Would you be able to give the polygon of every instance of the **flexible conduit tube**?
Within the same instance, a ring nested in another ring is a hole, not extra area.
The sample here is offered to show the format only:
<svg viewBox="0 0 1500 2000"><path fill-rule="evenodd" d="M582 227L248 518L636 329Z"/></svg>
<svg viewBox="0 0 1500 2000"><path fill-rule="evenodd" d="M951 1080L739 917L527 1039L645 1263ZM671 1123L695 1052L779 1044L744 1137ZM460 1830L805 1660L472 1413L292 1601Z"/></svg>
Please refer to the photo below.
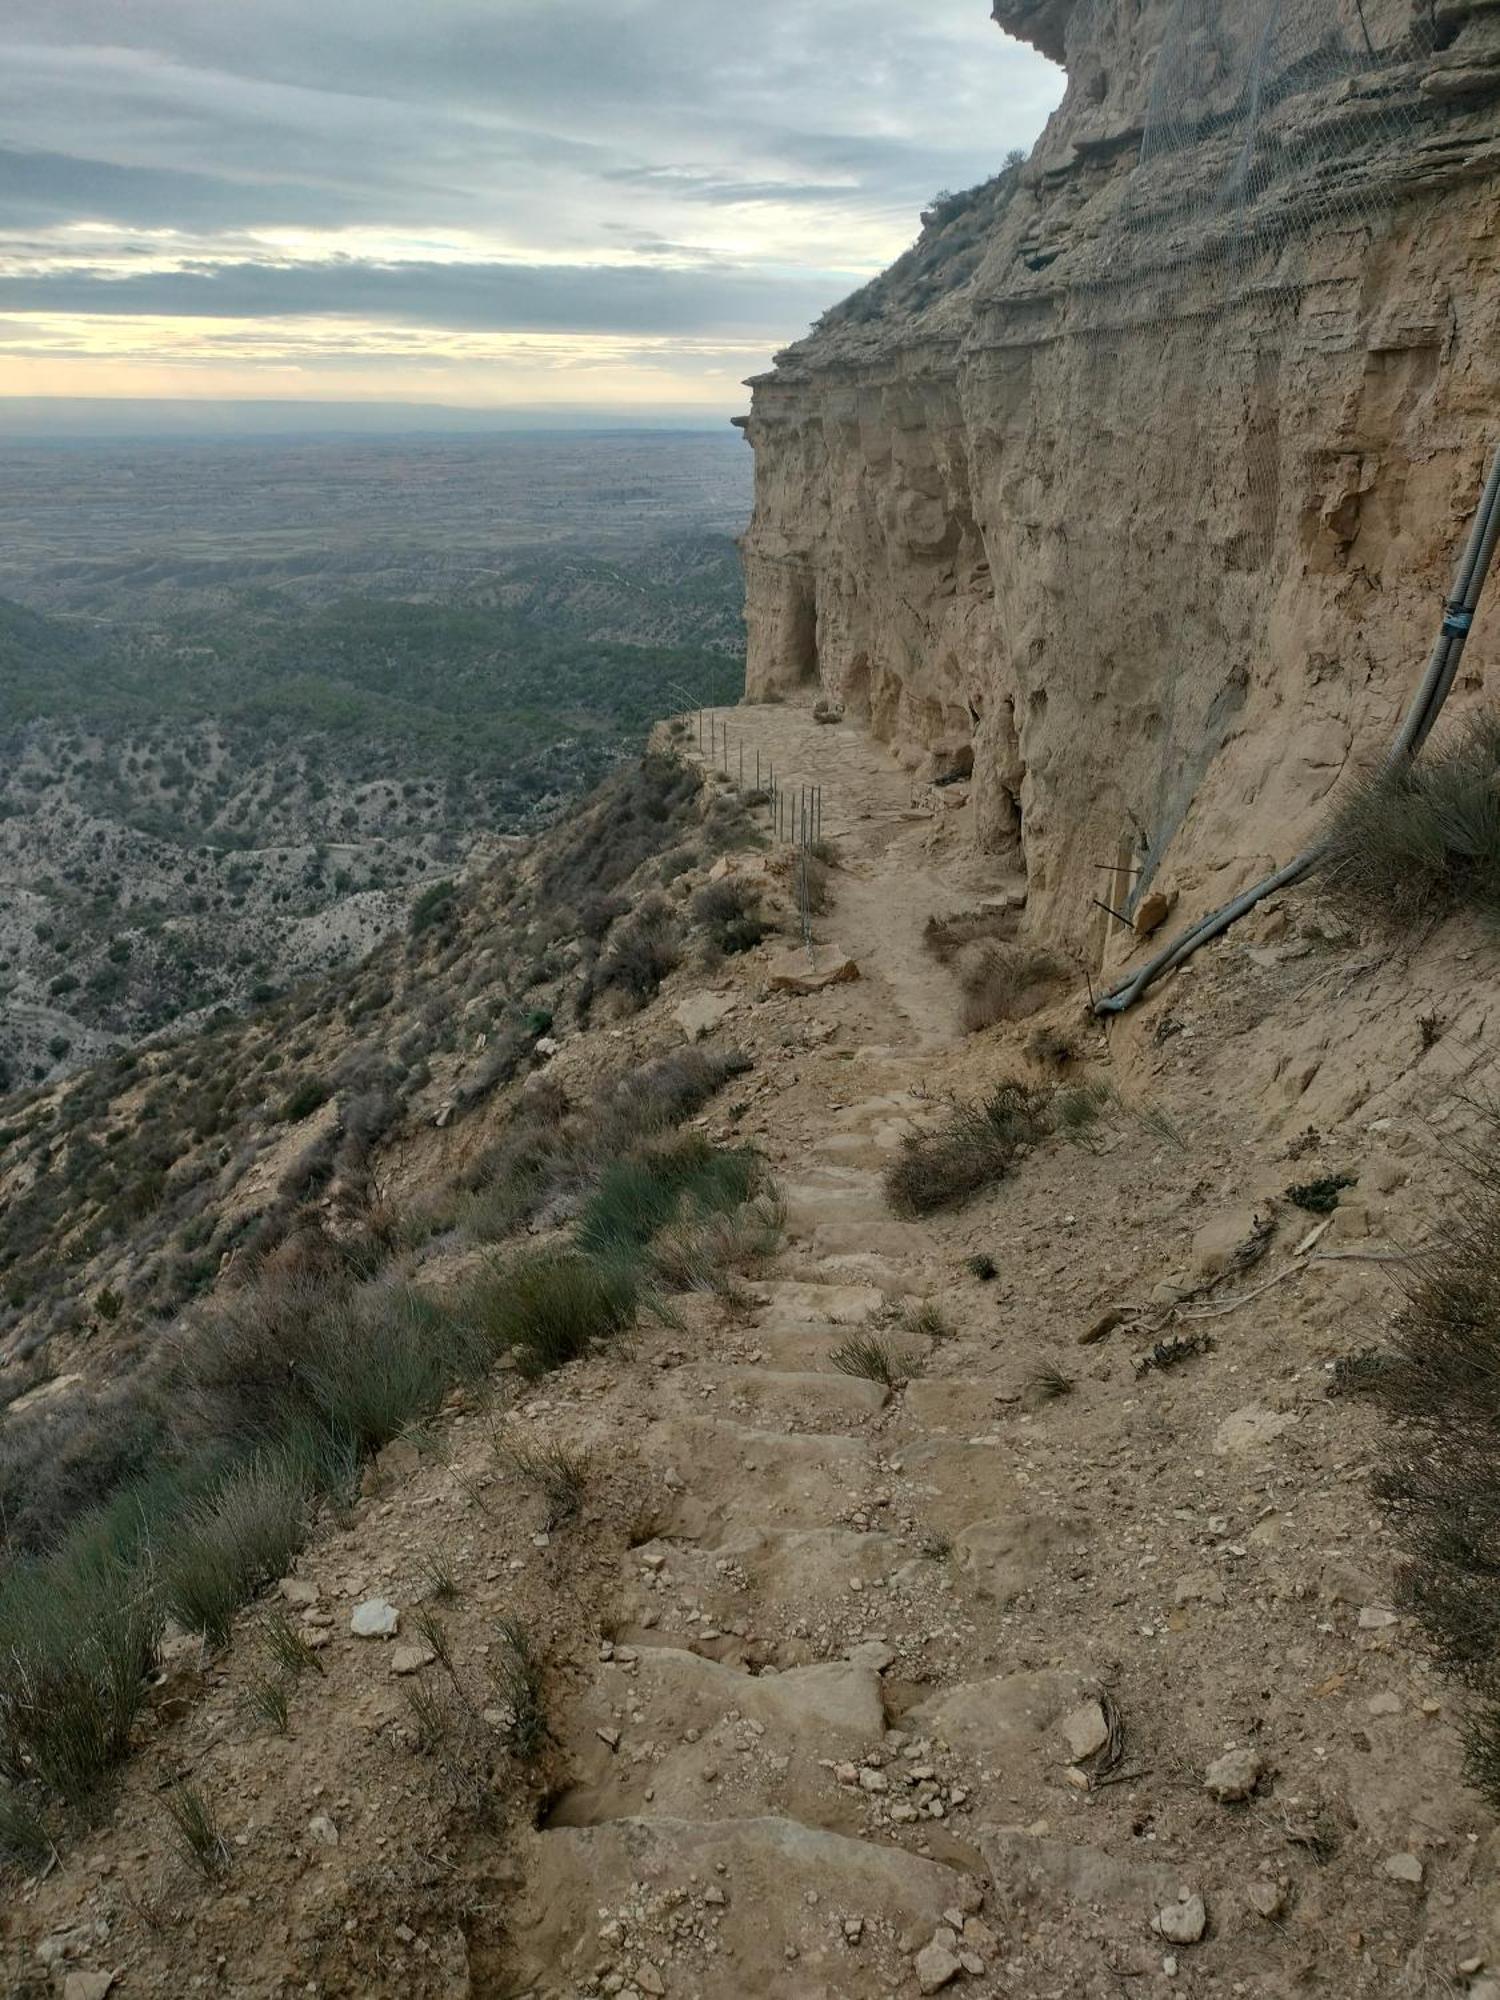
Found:
<svg viewBox="0 0 1500 2000"><path fill-rule="evenodd" d="M1460 560L1431 657L1385 762L1386 770L1413 757L1424 743L1450 692L1486 578L1500 538L1500 453L1497 449ZM1203 918L1094 1003L1095 1014L1117 1014L1129 1008L1151 984L1231 926L1267 896L1298 881L1316 866L1328 849L1322 839L1220 909Z"/></svg>

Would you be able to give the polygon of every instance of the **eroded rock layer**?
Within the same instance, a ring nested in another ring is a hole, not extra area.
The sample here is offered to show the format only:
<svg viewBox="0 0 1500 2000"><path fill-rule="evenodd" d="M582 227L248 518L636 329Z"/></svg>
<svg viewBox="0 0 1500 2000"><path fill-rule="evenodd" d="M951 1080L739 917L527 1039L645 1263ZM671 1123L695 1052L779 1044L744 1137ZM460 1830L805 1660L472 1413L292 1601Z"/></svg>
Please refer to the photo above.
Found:
<svg viewBox="0 0 1500 2000"><path fill-rule="evenodd" d="M1488 453L1500 438L1500 9L1467 0L1416 16L1391 3L1340 19L1335 0L1268 10L1263 0L995 0L999 23L1067 65L1067 94L1031 157L971 194L936 202L913 252L825 320L753 385L756 512L746 543L752 701L816 680L928 776L973 770L975 838L1025 865L1032 922L1054 937L1102 951L1101 889L1129 901L1155 882L1204 907L1295 850L1343 773L1379 752L1423 664ZM1471 702L1500 646L1481 624L1471 643L1458 703Z"/></svg>

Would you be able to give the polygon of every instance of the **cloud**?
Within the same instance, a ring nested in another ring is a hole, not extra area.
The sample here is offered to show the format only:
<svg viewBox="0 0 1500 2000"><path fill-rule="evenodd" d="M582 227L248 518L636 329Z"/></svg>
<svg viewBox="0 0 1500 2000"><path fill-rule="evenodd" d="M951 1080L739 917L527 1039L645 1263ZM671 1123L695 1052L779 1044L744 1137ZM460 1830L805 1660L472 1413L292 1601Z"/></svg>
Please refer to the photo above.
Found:
<svg viewBox="0 0 1500 2000"><path fill-rule="evenodd" d="M463 329L651 335L782 338L801 332L848 276L825 273L769 283L759 272L661 268L644 264L584 267L407 262L385 266L351 259L280 266L253 262L105 277L77 271L0 278L0 314L248 319L345 315L365 321Z"/></svg>
<svg viewBox="0 0 1500 2000"><path fill-rule="evenodd" d="M238 0L233 8L182 0L8 0L0 47L0 311L81 322L158 314L196 321L306 315L436 328L629 334L643 339L715 336L778 345L904 247L926 198L993 173L1009 147L1030 142L1061 90L1055 71L992 27L984 0L750 0L691 8L665 0Z"/></svg>

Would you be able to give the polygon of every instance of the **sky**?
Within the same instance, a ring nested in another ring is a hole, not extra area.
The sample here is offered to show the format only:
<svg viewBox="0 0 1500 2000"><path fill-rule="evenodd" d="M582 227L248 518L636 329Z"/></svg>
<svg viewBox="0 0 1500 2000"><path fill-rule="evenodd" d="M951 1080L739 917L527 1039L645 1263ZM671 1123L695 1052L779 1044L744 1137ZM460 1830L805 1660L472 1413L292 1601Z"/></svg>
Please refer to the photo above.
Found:
<svg viewBox="0 0 1500 2000"><path fill-rule="evenodd" d="M940 189L972 186L1033 140L1061 93L1062 73L994 26L982 0L8 0L0 14L0 398L263 399L718 418L744 407L743 379L913 240L920 208Z"/></svg>

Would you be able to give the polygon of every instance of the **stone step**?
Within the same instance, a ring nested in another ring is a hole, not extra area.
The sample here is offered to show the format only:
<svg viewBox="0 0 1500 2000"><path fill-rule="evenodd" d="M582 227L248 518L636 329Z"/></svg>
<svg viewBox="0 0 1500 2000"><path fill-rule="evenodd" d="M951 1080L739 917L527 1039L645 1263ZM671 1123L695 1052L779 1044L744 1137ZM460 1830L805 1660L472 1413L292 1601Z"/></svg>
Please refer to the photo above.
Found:
<svg viewBox="0 0 1500 2000"><path fill-rule="evenodd" d="M794 1279L767 1279L753 1289L764 1305L763 1325L782 1326L812 1322L858 1327L887 1306L887 1296L880 1287L867 1283L826 1283Z"/></svg>
<svg viewBox="0 0 1500 2000"><path fill-rule="evenodd" d="M905 1943L940 1924L946 1911L978 1911L980 1890L968 1875L940 1863L777 1816L734 1820L672 1819L627 1820L537 1833L532 1840L527 1890L513 1915L518 1990L549 2000L575 1995L582 1981L618 1971L639 1991L721 2000L775 1995L778 2000L873 2000L912 1980Z"/></svg>
<svg viewBox="0 0 1500 2000"><path fill-rule="evenodd" d="M613 1629L620 1640L635 1646L679 1645L718 1660L762 1662L773 1656L786 1665L807 1657L826 1657L826 1646L815 1654L813 1621L822 1620L819 1632L855 1628L883 1603L881 1588L910 1563L910 1551L892 1536L837 1527L776 1532L751 1528L713 1547L660 1540L637 1549L638 1571L621 1586ZM791 1627L806 1627L806 1646L787 1641Z"/></svg>
<svg viewBox="0 0 1500 2000"><path fill-rule="evenodd" d="M960 1440L939 1439L885 1444L875 1481L899 1520L925 1531L957 1536L1000 1511L1019 1507L1021 1494L1010 1472L1010 1454L1002 1443L974 1443Z"/></svg>
<svg viewBox="0 0 1500 2000"><path fill-rule="evenodd" d="M871 1477L871 1453L866 1440L842 1434L795 1435L743 1426L714 1417L666 1418L650 1426L642 1441L642 1457L660 1478L664 1492L659 1510L661 1534L717 1544L746 1528L810 1528L834 1523L856 1506Z"/></svg>
<svg viewBox="0 0 1500 2000"><path fill-rule="evenodd" d="M748 1365L717 1365L704 1363L674 1369L659 1380L663 1407L690 1415L713 1414L751 1422L760 1429L782 1428L807 1432L850 1428L880 1414L889 1399L889 1389L879 1383L837 1372L792 1371Z"/></svg>
<svg viewBox="0 0 1500 2000"><path fill-rule="evenodd" d="M904 1714L901 1726L958 1753L975 1779L1013 1786L1042 1776L1049 1766L1056 1771L1071 1762L1068 1744L1061 1733L1061 1723L1098 1695L1098 1679L1084 1671L1041 1670L1012 1673L956 1686L930 1697Z"/></svg>
<svg viewBox="0 0 1500 2000"><path fill-rule="evenodd" d="M860 1827L861 1793L839 1784L829 1762L857 1762L880 1747L885 1727L880 1678L871 1665L846 1660L756 1676L677 1649L640 1650L628 1664L602 1664L590 1689L568 1717L569 1788L555 1806L548 1824L567 1827L626 1817L761 1817L770 1813L847 1831Z"/></svg>

